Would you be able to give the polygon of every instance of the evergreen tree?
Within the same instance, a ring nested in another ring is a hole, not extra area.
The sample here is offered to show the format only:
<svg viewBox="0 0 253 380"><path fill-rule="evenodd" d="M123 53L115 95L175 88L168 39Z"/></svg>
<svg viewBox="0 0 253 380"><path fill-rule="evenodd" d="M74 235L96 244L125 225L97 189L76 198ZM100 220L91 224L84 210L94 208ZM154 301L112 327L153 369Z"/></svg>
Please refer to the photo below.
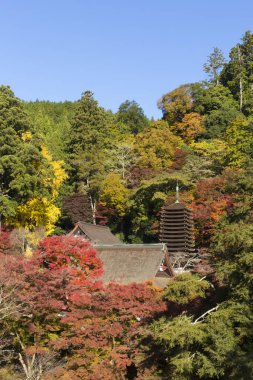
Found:
<svg viewBox="0 0 253 380"><path fill-rule="evenodd" d="M225 65L223 70L221 74L221 81L225 86L229 88L234 97L238 102L240 111L248 115L252 112L253 108L253 97L252 93L253 75L253 34L249 31L247 31L242 38L242 42L231 49L230 54L230 58L229 62Z"/></svg>
<svg viewBox="0 0 253 380"><path fill-rule="evenodd" d="M74 187L75 191L84 193L87 192L90 198L93 215L93 221L95 224L96 205L100 189L102 179L105 172L105 150L108 145L110 140L108 123L109 125L108 116L104 109L98 105L98 103L94 98L92 92L86 90L77 104L76 111L71 125L70 136L67 149L69 156L69 163L71 167L70 182Z"/></svg>
<svg viewBox="0 0 253 380"><path fill-rule="evenodd" d="M213 51L208 57L207 63L204 64L204 70L210 77L211 84L212 83L218 85L219 81L220 72L223 67L225 63L225 59L221 50L216 47L215 47Z"/></svg>
<svg viewBox="0 0 253 380"><path fill-rule="evenodd" d="M137 102L133 100L133 101L126 100L125 102L120 105L117 114L117 121L122 123L126 125L131 133L136 134L143 131L145 128L149 127L149 123L148 118L144 115L144 111L143 110Z"/></svg>
<svg viewBox="0 0 253 380"><path fill-rule="evenodd" d="M42 207L45 202L48 204L55 199L55 192L59 187L62 181L58 181L59 177L66 178L66 175L62 171L60 163L51 161L44 155L40 143L35 134L31 132L32 128L29 125L28 116L24 110L23 103L16 97L9 87L0 86L0 179L1 183L0 192L0 213L4 221L8 220L14 225L22 226L26 225L27 221L23 219L21 209L32 202L36 202L37 206L36 214L38 218L43 218L44 208ZM53 206L57 216L60 211ZM30 215L32 209L28 207ZM28 228L32 227L30 223ZM55 182L56 178L58 182Z"/></svg>

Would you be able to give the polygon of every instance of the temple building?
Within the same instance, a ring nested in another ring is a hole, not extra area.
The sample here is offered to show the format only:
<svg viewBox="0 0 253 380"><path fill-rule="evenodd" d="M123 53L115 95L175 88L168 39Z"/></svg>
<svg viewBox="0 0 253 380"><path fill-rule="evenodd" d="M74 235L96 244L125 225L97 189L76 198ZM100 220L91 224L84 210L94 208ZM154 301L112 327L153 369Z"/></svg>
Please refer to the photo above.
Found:
<svg viewBox="0 0 253 380"><path fill-rule="evenodd" d="M191 253L195 252L194 232L193 227L193 220L191 211L181 203L176 203L164 207L162 211L161 221L160 228L160 241L166 244L169 252L172 253L180 251L180 252L184 252Z"/></svg>
<svg viewBox="0 0 253 380"><path fill-rule="evenodd" d="M126 244L122 242L112 233L108 227L88 223L79 221L75 226L68 236L81 237L89 241L93 245L97 252L98 257L103 261L104 273L101 279L106 283L115 282L122 284L151 282L158 287L164 288L167 284L170 278L174 275L168 255L166 244Z"/></svg>
<svg viewBox="0 0 253 380"><path fill-rule="evenodd" d="M110 245L117 244L121 244L121 241L114 235L112 233L109 228L109 227L99 225L95 225L90 223L79 221L75 226L73 230L69 233L69 236L73 236L77 237L78 236L83 237L89 241L90 241L92 245L103 244Z"/></svg>
<svg viewBox="0 0 253 380"><path fill-rule="evenodd" d="M194 226L192 214L191 210L187 208L184 204L179 201L179 189L177 184L176 193L176 200L174 204L169 205L165 205L162 210L161 216L160 229L160 234L159 238L160 242L165 243L167 247L169 256L174 268L177 267L181 267L181 268L185 265L186 261L196 256L195 246L194 231Z"/></svg>

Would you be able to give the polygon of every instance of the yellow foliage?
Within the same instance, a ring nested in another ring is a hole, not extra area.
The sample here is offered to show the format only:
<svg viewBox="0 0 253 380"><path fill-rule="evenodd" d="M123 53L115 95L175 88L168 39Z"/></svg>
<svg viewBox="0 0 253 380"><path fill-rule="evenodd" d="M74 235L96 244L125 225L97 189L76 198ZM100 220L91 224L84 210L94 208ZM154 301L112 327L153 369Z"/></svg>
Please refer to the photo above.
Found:
<svg viewBox="0 0 253 380"><path fill-rule="evenodd" d="M209 140L204 140L199 142L195 142L190 145L190 146L193 150L195 152L200 155L213 160L214 159L222 165L224 165L228 154L228 146L226 142L222 140L216 139L213 139Z"/></svg>
<svg viewBox="0 0 253 380"><path fill-rule="evenodd" d="M58 207L57 207L51 202L46 198L39 199L35 198L32 198L24 204L17 207L17 221L14 223L15 227L24 227L31 231L33 231L37 227L43 226L46 230L47 234L49 234L53 231L55 222L56 222L60 215L60 211Z"/></svg>
<svg viewBox="0 0 253 380"><path fill-rule="evenodd" d="M109 173L105 179L102 184L102 193L100 199L101 203L105 206L110 207L116 210L119 216L123 216L126 210L128 199L129 191L124 185L123 181L118 173Z"/></svg>
<svg viewBox="0 0 253 380"><path fill-rule="evenodd" d="M167 120L170 125L176 122L181 121L184 115L192 109L193 101L190 88L186 85L183 85L166 94L158 101L158 106L163 112L165 120Z"/></svg>
<svg viewBox="0 0 253 380"><path fill-rule="evenodd" d="M64 162L62 161L54 161L51 154L49 152L45 146L41 146L41 152L43 156L48 162L48 164L52 167L53 173L53 177L47 176L45 172L45 181L46 183L51 185L52 189L52 198L55 199L58 195L58 191L61 185L68 176L63 167Z"/></svg>
<svg viewBox="0 0 253 380"><path fill-rule="evenodd" d="M176 149L182 145L182 140L178 137L173 134L167 126L165 129L164 125L160 129L158 124L157 126L152 128L147 129L143 132L138 134L136 137L134 148L137 155L137 162L139 166L145 167L149 167L155 169L169 168L173 161L174 154Z"/></svg>
<svg viewBox="0 0 253 380"><path fill-rule="evenodd" d="M229 166L234 167L241 167L245 165L248 161L249 155L252 151L253 139L253 135L252 130L248 121L241 117L237 117L231 124L227 129L225 138L228 146Z"/></svg>
<svg viewBox="0 0 253 380"><path fill-rule="evenodd" d="M32 257L33 253L31 248L32 247L28 246L27 247L24 254L26 257Z"/></svg>
<svg viewBox="0 0 253 380"><path fill-rule="evenodd" d="M203 122L204 117L199 114L195 112L185 114L181 122L178 123L173 126L171 126L171 130L178 135L183 138L186 143L192 141L199 135L204 131L204 127Z"/></svg>
<svg viewBox="0 0 253 380"><path fill-rule="evenodd" d="M28 142L30 142L32 139L32 133L29 131L22 133L22 137L21 137L23 141Z"/></svg>

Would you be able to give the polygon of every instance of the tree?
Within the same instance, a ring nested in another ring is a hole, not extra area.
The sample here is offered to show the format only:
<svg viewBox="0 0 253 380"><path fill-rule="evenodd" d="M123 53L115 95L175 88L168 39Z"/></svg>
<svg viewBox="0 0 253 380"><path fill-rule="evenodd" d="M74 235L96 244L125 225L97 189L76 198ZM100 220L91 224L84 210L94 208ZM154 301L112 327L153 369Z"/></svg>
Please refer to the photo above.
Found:
<svg viewBox="0 0 253 380"><path fill-rule="evenodd" d="M113 209L116 211L117 215L121 217L125 215L126 209L128 204L129 190L125 186L124 182L121 178L119 174L115 173L109 173L104 180L102 184L100 200L100 203L105 206Z"/></svg>
<svg viewBox="0 0 253 380"><path fill-rule="evenodd" d="M225 87L220 84L207 88L198 93L195 100L195 106L204 117L203 123L205 127L206 131L203 132L204 137L211 138L215 138L220 139L220 137L225 135L226 129L234 119L238 116L239 112L237 104L228 88Z"/></svg>
<svg viewBox="0 0 253 380"><path fill-rule="evenodd" d="M14 218L12 218L11 223L16 227L24 227L31 231L35 230L38 227L44 227L49 235L54 229L55 224L60 215L60 209L54 204L58 196L60 187L67 177L67 175L63 167L63 161L54 161L51 155L46 148L47 147L41 146L41 161L37 166L37 177L43 179L43 187L38 189L34 188L28 200L18 205L16 209L16 214Z"/></svg>
<svg viewBox="0 0 253 380"><path fill-rule="evenodd" d="M215 227L222 217L226 216L228 207L232 201L231 195L226 192L225 185L225 181L224 177L218 176L213 178L205 179L199 182L196 187L194 196L194 200L191 205L193 212L195 222L196 232L196 238L198 246L208 246L210 243L210 239L212 234Z"/></svg>
<svg viewBox="0 0 253 380"><path fill-rule="evenodd" d="M158 102L158 108L162 110L163 115L163 119L167 121L169 125L173 125L178 122L181 122L185 114L191 111L193 107L193 102L192 89L191 85L182 85L174 90L162 96L162 97Z"/></svg>
<svg viewBox="0 0 253 380"><path fill-rule="evenodd" d="M237 117L231 124L227 129L226 137L225 138L228 148L227 150L228 154L228 165L234 167L242 167L248 164L248 161L252 158L253 136L253 131L252 124L250 123L242 117Z"/></svg>
<svg viewBox="0 0 253 380"><path fill-rule="evenodd" d="M191 112L186 114L185 115L182 120L182 121L170 127L170 128L174 134L181 137L185 143L189 143L193 141L200 135L204 132L204 125L203 121L204 117L199 114L195 112Z"/></svg>
<svg viewBox="0 0 253 380"><path fill-rule="evenodd" d="M54 199L54 193L66 177L59 162L55 162L49 157L44 156L37 138L29 129L28 118L26 113L24 112L23 105L20 100L16 98L12 91L8 87L0 86L0 103L1 115L0 126L1 130L0 145L0 176L1 180L0 203L1 208L0 213L6 222L11 220L11 223L15 225L15 221L19 219L17 215L18 206L24 205L27 202L31 202L32 199L38 199L46 198L50 200Z"/></svg>
<svg viewBox="0 0 253 380"><path fill-rule="evenodd" d="M134 337L137 329L143 324L155 317L166 309L165 303L159 299L159 292L149 284L134 284L126 285L112 284L104 285L97 281L102 272L102 263L96 256L95 251L85 239L61 236L43 239L32 259L8 255L5 261L1 256L0 279L8 277L12 273L11 282L17 285L15 294L23 310L12 319L6 320L5 332L9 332L9 346L13 351L14 356L9 363L19 363L25 374L27 379L32 376L37 379L80 379L84 378L97 379L124 379L134 364L136 349Z"/></svg>
<svg viewBox="0 0 253 380"><path fill-rule="evenodd" d="M133 142L133 137L126 134L120 137L122 138L118 141L113 142L110 152L109 165L112 170L121 173L122 179L124 180L126 176L127 171L131 165L134 161Z"/></svg>
<svg viewBox="0 0 253 380"><path fill-rule="evenodd" d="M31 102L24 103L24 107L29 117L30 123L36 131L36 135L40 138L42 144L45 145L55 160L66 160L66 143L67 143L70 130L70 122L74 114L75 103L70 102L68 101L56 103L57 102L42 101Z"/></svg>
<svg viewBox="0 0 253 380"><path fill-rule="evenodd" d="M202 280L199 276L188 273L183 273L185 274L178 275L167 288L163 291L163 298L171 302L174 302L178 304L185 305L191 301L195 299L200 297L205 298L207 290L210 290L210 284L207 280Z"/></svg>
<svg viewBox="0 0 253 380"><path fill-rule="evenodd" d="M82 221L92 223L92 211L90 203L90 200L87 194L77 193L78 194L73 194L68 196L64 199L62 209L63 207L63 216L70 219L70 227L72 226L79 221Z"/></svg>
<svg viewBox="0 0 253 380"><path fill-rule="evenodd" d="M55 379L64 379L67 373L71 379L81 379L85 378L96 379L113 379L122 380L126 378L132 378L127 376L131 366L133 366L137 352L134 337L137 330L140 326L155 317L156 314L163 312L166 308L165 304L159 300L159 292L147 284L137 284L121 285L112 283L95 292L90 292L87 298L83 298L81 302L73 302L71 306L72 310L71 315L67 315L61 320L68 326L63 333L56 345L63 350L67 350L70 345L72 349L62 369L55 375ZM78 335L75 331L79 331Z"/></svg>
<svg viewBox="0 0 253 380"><path fill-rule="evenodd" d="M66 314L71 312L70 303L87 302L89 292L98 290L100 285L94 281L102 274L102 263L96 256L96 252L86 240L63 236L43 239L32 258L26 259L21 256L5 255L1 254L0 277L0 288L7 304L8 298L11 302L8 307L15 304L14 311L7 313L7 309L1 321L1 304L0 308L0 319L1 329L8 339L5 344L4 349L11 350L10 363L19 363L25 374L27 380L31 378L40 379L44 378L51 379L51 368L59 366L60 353L56 346L56 340L66 326L61 320ZM7 298L8 293L11 297Z"/></svg>
<svg viewBox="0 0 253 380"><path fill-rule="evenodd" d="M191 183L193 184L206 179L214 176L213 163L211 159L203 156L198 156L193 154L188 156L182 168L180 174L185 178Z"/></svg>
<svg viewBox="0 0 253 380"><path fill-rule="evenodd" d="M144 131L145 129L149 127L149 122L148 118L144 115L144 111L143 110L137 102L133 100L133 101L126 100L126 101L122 103L119 107L117 114L117 120L122 123L126 125L131 133L135 135L140 132Z"/></svg>
<svg viewBox="0 0 253 380"><path fill-rule="evenodd" d="M253 81L253 72L252 68L253 60L253 56L252 52L253 46L253 35L250 31L246 31L246 32L242 38L242 42L233 47L230 52L230 58L229 62L225 65L223 70L221 74L221 81L225 86L229 88L234 97L239 103L239 108L244 114L248 116L252 112L253 102L253 98L251 92L251 88Z"/></svg>
<svg viewBox="0 0 253 380"><path fill-rule="evenodd" d="M210 77L210 81L214 84L218 85L219 83L220 72L222 69L225 63L225 59L221 50L216 47L215 47L213 51L208 57L207 63L204 64L204 70Z"/></svg>
<svg viewBox="0 0 253 380"><path fill-rule="evenodd" d="M136 137L134 148L136 155L136 161L138 166L143 167L149 167L155 169L168 169L172 164L175 151L182 145L181 139L173 134L168 127L169 126L163 124L163 128L155 127L147 129L143 132L138 134Z"/></svg>
<svg viewBox="0 0 253 380"><path fill-rule="evenodd" d="M211 164L210 166L214 173L219 174L227 164L228 158L228 148L227 144L224 140L218 139L208 139L206 140L202 140L198 142L193 142L190 146L193 150L196 153L201 157L208 159Z"/></svg>
<svg viewBox="0 0 253 380"><path fill-rule="evenodd" d="M71 165L70 176L70 181L74 186L76 192L86 192L89 196L93 213L93 221L95 224L96 218L96 206L99 195L101 181L105 171L105 150L110 139L108 131L107 119L107 115L103 108L100 107L90 91L86 91L77 103L76 112L71 125L70 137L67 151L69 155L69 164Z"/></svg>

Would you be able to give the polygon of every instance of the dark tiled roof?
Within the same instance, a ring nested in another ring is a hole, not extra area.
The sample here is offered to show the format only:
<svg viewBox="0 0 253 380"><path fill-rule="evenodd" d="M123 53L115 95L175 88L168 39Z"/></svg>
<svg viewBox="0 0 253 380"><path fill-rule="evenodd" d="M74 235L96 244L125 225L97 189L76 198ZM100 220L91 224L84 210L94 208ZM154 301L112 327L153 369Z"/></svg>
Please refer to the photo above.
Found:
<svg viewBox="0 0 253 380"><path fill-rule="evenodd" d="M108 227L82 222L79 221L75 226L73 230L70 233L70 235L79 236L85 235L85 236L93 245L102 244L120 244L121 242L117 237L113 235Z"/></svg>
<svg viewBox="0 0 253 380"><path fill-rule="evenodd" d="M95 247L99 256L103 262L104 266L104 274L102 280L106 282L116 282L126 284L133 282L140 283L145 282L150 280L156 283L156 275L165 256L164 245L162 244L121 244L117 245L98 245ZM164 278L159 278L157 286L165 286L168 281L169 275ZM164 285L159 285L161 283Z"/></svg>

